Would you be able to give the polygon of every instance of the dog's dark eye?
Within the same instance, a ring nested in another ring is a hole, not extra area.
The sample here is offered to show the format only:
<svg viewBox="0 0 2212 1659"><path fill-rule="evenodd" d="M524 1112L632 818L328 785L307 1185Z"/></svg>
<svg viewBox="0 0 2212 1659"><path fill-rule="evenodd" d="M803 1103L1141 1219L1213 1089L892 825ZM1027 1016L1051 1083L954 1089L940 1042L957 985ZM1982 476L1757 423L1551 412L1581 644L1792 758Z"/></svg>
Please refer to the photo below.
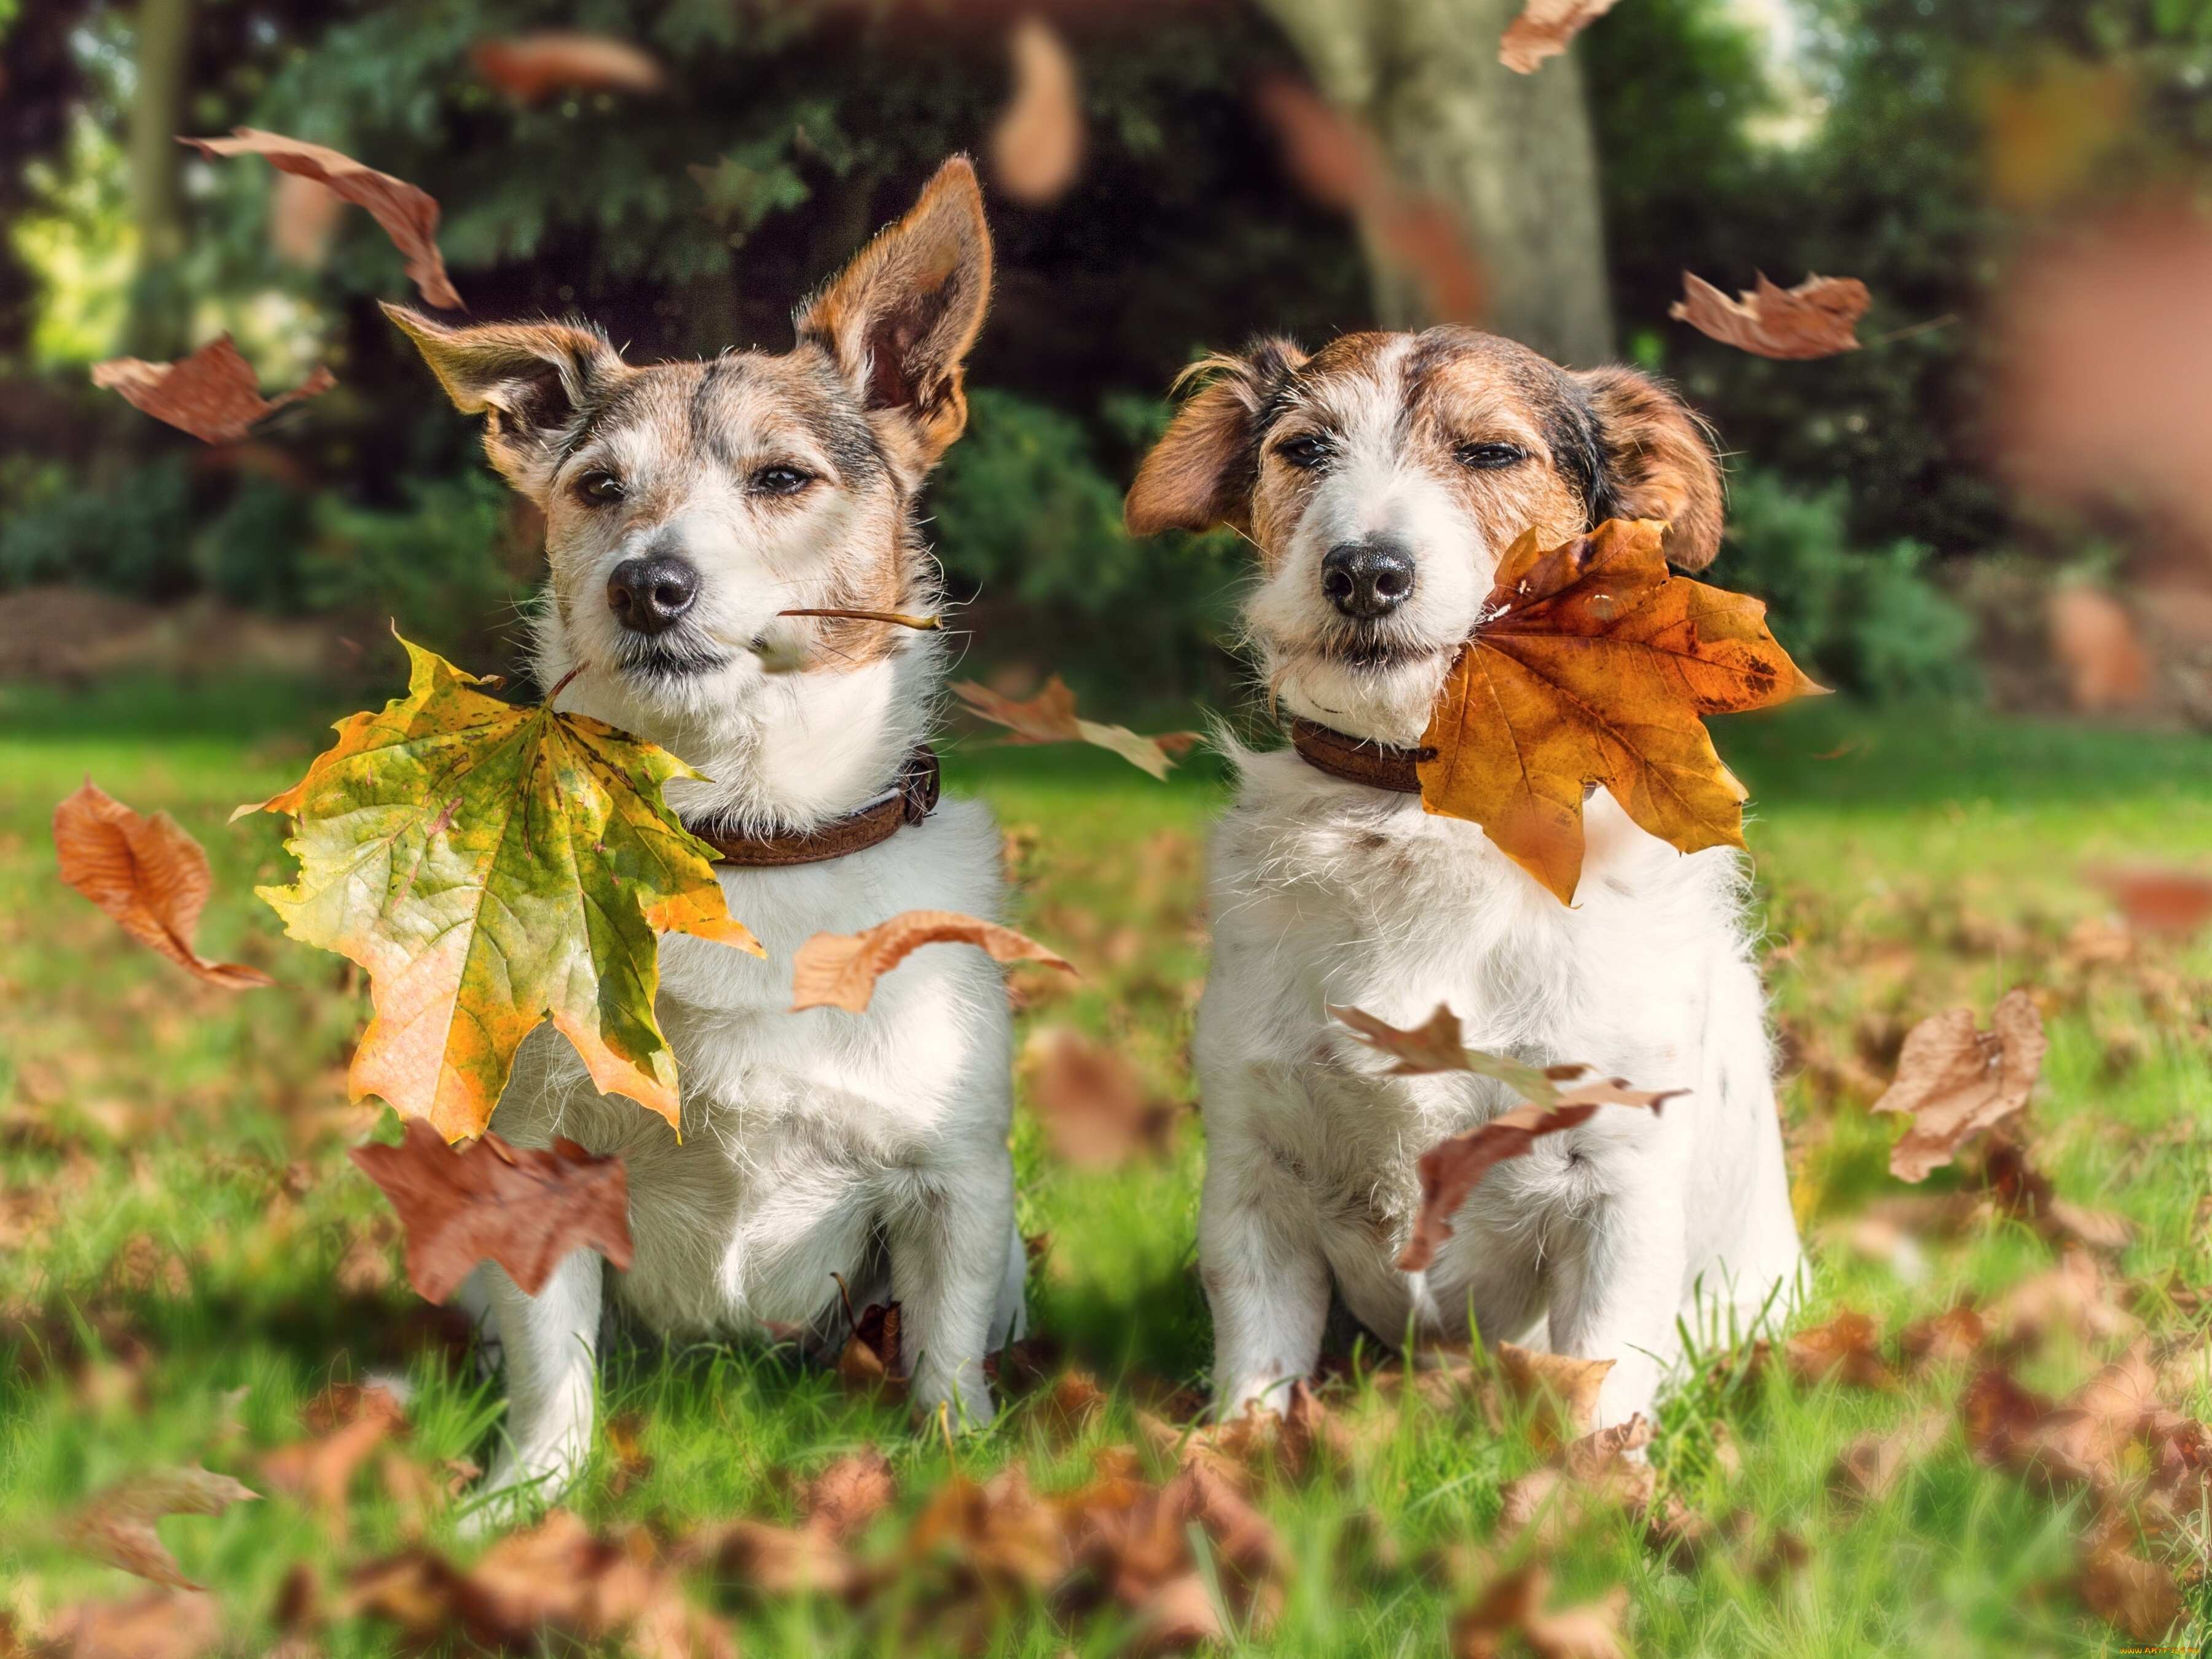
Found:
<svg viewBox="0 0 2212 1659"><path fill-rule="evenodd" d="M1278 446L1273 453L1291 466L1304 470L1318 467L1329 458L1330 449L1326 441L1316 434L1304 434L1291 439Z"/></svg>
<svg viewBox="0 0 2212 1659"><path fill-rule="evenodd" d="M1527 459L1527 452L1510 443L1487 441L1462 445L1456 452L1456 458L1462 465L1473 470L1499 470L1517 465Z"/></svg>
<svg viewBox="0 0 2212 1659"><path fill-rule="evenodd" d="M794 467L777 465L763 468L753 475L750 482L752 489L760 493L775 495L790 495L797 494L813 480L810 475Z"/></svg>
<svg viewBox="0 0 2212 1659"><path fill-rule="evenodd" d="M594 471L586 473L576 481L574 492L578 499L587 506L605 506L622 501L625 493L623 481L615 474L604 471Z"/></svg>

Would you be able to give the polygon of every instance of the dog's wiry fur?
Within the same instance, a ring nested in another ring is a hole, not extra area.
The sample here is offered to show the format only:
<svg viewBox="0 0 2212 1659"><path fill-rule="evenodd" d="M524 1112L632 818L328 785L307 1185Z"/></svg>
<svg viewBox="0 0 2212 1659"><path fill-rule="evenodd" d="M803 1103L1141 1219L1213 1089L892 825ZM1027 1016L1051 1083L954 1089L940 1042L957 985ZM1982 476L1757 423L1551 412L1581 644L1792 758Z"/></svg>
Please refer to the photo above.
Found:
<svg viewBox="0 0 2212 1659"><path fill-rule="evenodd" d="M672 749L709 781L672 782L667 798L684 815L758 832L811 829L880 798L927 726L944 667L939 636L866 621L778 617L788 608L838 606L928 613L939 602L933 567L915 526L916 491L965 422L961 368L988 304L991 256L973 170L958 159L942 168L914 209L799 313L795 349L633 368L594 331L549 323L452 330L394 311L460 407L484 412L492 463L547 514L551 581L538 619L536 668L565 708L592 714ZM609 1275L589 1251L570 1255L536 1299L487 1267L510 1393L505 1443L486 1486L557 1494L588 1450L603 1291L658 1329L683 1335L799 1324L834 1340L843 1276L856 1302L897 1299L915 1400L980 1421L993 1413L981 1362L1020 1322L1025 1259L1013 1223L1007 1004L997 970L979 951L924 951L882 983L866 1012L788 1012L794 951L815 932L854 933L910 908L995 915L1003 898L997 834L981 804L948 800L925 823L830 864L720 870L730 910L760 937L768 961L679 935L661 941L659 1017L681 1065L683 1137L627 1099L600 1097L550 1027L526 1043L492 1127L523 1146L566 1135L628 1161L635 1264ZM638 555L679 556L697 572L696 599L665 632L626 630L611 606L610 575Z"/></svg>
<svg viewBox="0 0 2212 1659"><path fill-rule="evenodd" d="M1638 830L1602 789L1586 803L1588 849L1576 905L1565 908L1466 822L1425 813L1418 799L1334 780L1285 751L1239 756L1243 786L1211 854L1215 950L1194 1043L1210 1152L1200 1219L1200 1264L1217 1329L1215 1391L1224 1411L1271 1395L1315 1364L1332 1291L1378 1336L1464 1334L1471 1312L1485 1339L1547 1336L1556 1351L1613 1360L1599 1405L1607 1424L1645 1410L1678 1352L1678 1310L1709 1329L1718 1307L1751 1314L1793 1284L1798 1260L1759 990L1742 932L1743 866L1725 848L1685 857ZM1452 657L1479 622L1499 556L1527 529L1554 544L1608 516L1667 519L1669 556L1692 569L1712 558L1721 527L1720 479L1698 427L1671 395L1630 370L1571 374L1504 339L1454 328L1341 337L1310 358L1282 341L1219 360L1145 465L1127 503L1133 532L1232 523L1254 540L1262 566L1246 613L1272 696L1289 712L1390 745L1416 744ZM1690 1090L1658 1115L1615 1109L1492 1170L1455 1218L1455 1231L1425 1275L1394 1267L1418 1206L1419 1154L1513 1103L1500 1085L1465 1075L1398 1078L1324 1012L1339 1003L1410 1025L1449 1003L1473 1045L1542 1062L1584 1061L1647 1088ZM1323 592L1322 562L1332 548L1379 538L1413 561L1413 591L1380 618L1344 615Z"/></svg>

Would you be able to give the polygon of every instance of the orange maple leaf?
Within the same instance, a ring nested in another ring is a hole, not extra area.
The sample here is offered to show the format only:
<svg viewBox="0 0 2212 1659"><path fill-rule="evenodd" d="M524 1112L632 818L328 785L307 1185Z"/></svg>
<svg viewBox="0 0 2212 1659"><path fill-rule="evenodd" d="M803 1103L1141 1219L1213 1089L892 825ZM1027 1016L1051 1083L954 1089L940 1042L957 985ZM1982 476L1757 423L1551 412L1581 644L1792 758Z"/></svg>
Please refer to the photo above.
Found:
<svg viewBox="0 0 2212 1659"><path fill-rule="evenodd" d="M1824 690L1804 676L1765 628L1764 603L1669 574L1662 549L1662 523L1610 520L1587 534L1548 550L1525 534L1502 560L1483 622L1463 649L1431 714L1419 772L1425 810L1470 820L1564 902L1572 902L1583 856L1582 808L1588 785L1605 786L1638 825L1685 853L1719 845L1742 846L1741 805L1747 792L1721 761L1699 717L1764 707Z"/></svg>

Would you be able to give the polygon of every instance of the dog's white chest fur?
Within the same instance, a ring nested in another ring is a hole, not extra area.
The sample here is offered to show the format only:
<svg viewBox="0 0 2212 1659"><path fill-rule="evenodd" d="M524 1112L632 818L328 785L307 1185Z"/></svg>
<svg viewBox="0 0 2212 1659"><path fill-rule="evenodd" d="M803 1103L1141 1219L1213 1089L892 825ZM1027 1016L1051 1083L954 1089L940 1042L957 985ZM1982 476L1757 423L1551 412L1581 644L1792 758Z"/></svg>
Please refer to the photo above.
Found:
<svg viewBox="0 0 2212 1659"><path fill-rule="evenodd" d="M1411 1317L1424 1332L1463 1332L1470 1310L1486 1338L1519 1337L1547 1310L1553 1346L1618 1360L1605 1401L1609 1419L1644 1408L1673 1347L1674 1313L1700 1292L1707 1304L1755 1308L1796 1264L1759 994L1740 930L1740 861L1723 850L1685 857L1645 835L1601 792L1586 803L1589 848L1577 905L1564 908L1466 823L1425 813L1418 799L1336 781L1285 752L1248 757L1241 796L1216 833L1211 881L1216 953L1196 1036L1211 1156L1201 1250L1220 1343L1216 1385L1233 1405L1310 1367L1332 1280L1364 1324L1395 1341ZM1328 1004L1356 1006L1399 1025L1418 1024L1441 1002L1460 1017L1468 1044L1542 1063L1583 1061L1644 1088L1689 1090L1657 1116L1615 1108L1492 1170L1457 1218L1455 1233L1425 1276L1394 1267L1418 1209L1419 1154L1513 1103L1502 1085L1468 1075L1398 1078L1323 1012Z"/></svg>

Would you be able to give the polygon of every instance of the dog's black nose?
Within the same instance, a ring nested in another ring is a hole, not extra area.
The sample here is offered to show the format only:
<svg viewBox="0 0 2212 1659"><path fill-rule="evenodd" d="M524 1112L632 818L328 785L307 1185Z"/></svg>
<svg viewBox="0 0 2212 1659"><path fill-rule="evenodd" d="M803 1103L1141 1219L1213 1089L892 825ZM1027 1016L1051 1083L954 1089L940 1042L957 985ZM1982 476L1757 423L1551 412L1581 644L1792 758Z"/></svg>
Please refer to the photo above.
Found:
<svg viewBox="0 0 2212 1659"><path fill-rule="evenodd" d="M1414 591L1416 566L1412 555L1400 544L1386 537L1370 536L1358 542L1340 544L1330 550L1322 562L1322 589L1342 615L1370 621L1394 611Z"/></svg>
<svg viewBox="0 0 2212 1659"><path fill-rule="evenodd" d="M694 604L698 586L698 572L689 562L670 554L656 553L627 558L615 568L607 583L607 604L624 629L644 634L658 634L673 625Z"/></svg>

